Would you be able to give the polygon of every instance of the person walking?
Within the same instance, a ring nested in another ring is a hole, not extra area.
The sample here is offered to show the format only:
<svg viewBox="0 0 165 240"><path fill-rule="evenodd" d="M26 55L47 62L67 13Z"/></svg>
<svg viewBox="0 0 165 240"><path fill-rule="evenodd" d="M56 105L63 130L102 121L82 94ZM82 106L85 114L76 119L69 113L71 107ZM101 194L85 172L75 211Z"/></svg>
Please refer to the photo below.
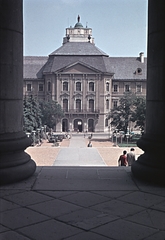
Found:
<svg viewBox="0 0 165 240"><path fill-rule="evenodd" d="M127 153L128 152L124 150L122 155L120 155L118 162L119 166L127 166L127 155L126 155Z"/></svg>
<svg viewBox="0 0 165 240"><path fill-rule="evenodd" d="M134 153L135 149L133 148L131 148L129 153L127 153L127 156L128 166L131 166L135 160L135 154Z"/></svg>

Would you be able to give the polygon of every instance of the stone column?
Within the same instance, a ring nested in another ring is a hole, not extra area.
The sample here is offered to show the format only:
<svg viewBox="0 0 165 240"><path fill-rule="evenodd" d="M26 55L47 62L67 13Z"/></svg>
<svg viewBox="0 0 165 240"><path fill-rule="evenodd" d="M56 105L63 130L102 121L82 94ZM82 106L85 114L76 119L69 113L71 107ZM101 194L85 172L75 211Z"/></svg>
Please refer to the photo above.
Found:
<svg viewBox="0 0 165 240"><path fill-rule="evenodd" d="M24 151L31 143L31 141L22 130L23 122L23 33L22 0L0 0L0 184L12 183L29 177L35 172L36 166L33 160Z"/></svg>
<svg viewBox="0 0 165 240"><path fill-rule="evenodd" d="M139 140L137 144L144 152L132 166L132 171L135 176L143 180L155 183L164 184L165 186L165 7L164 0L149 0L148 5L148 41L147 74L147 101L146 124L146 132L143 137Z"/></svg>

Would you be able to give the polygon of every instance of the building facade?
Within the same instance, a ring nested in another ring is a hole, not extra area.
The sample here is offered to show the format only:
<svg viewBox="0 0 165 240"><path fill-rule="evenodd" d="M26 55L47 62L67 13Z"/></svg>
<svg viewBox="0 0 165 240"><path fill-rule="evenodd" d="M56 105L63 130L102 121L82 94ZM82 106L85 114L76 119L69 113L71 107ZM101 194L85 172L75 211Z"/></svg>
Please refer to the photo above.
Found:
<svg viewBox="0 0 165 240"><path fill-rule="evenodd" d="M118 105L120 99L125 92L133 92L138 96L146 96L146 60L143 53L140 53L138 57L111 57L95 46L91 28L85 27L80 23L80 17L78 16L77 22L74 27L66 28L66 36L64 37L62 46L53 52L47 57L24 57L24 83L23 92L24 96L33 95L46 100L52 99L57 101L62 107L66 116L58 122L55 131L77 131L104 132L108 131L109 123L107 119L107 115L110 109Z"/></svg>

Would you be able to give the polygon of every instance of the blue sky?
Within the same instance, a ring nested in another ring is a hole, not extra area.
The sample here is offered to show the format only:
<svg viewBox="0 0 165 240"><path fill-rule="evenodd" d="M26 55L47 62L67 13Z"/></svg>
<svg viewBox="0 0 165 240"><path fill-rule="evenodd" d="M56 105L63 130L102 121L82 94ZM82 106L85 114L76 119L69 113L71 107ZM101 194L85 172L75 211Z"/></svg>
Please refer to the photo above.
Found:
<svg viewBox="0 0 165 240"><path fill-rule="evenodd" d="M62 41L65 34L65 29L70 26L74 26L77 21L78 14L81 16L80 21L85 28L87 23L88 27L92 28L95 45L110 56L113 57L134 57L138 56L140 52L144 52L145 58L147 55L147 0L23 0L24 20L24 56L47 56L62 45Z"/></svg>

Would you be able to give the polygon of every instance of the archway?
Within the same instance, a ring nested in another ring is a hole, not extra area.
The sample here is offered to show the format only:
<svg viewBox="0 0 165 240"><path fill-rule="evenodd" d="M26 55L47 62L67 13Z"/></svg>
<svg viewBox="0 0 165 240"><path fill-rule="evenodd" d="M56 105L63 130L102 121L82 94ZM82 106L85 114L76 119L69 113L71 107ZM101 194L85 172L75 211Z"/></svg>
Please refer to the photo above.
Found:
<svg viewBox="0 0 165 240"><path fill-rule="evenodd" d="M68 119L63 119L62 122L62 130L63 132L67 132L68 130Z"/></svg>
<svg viewBox="0 0 165 240"><path fill-rule="evenodd" d="M81 132L83 131L83 124L81 119L75 119L74 122L74 131Z"/></svg>
<svg viewBox="0 0 165 240"><path fill-rule="evenodd" d="M94 119L88 119L88 131L90 132L94 132L95 127L94 124Z"/></svg>

